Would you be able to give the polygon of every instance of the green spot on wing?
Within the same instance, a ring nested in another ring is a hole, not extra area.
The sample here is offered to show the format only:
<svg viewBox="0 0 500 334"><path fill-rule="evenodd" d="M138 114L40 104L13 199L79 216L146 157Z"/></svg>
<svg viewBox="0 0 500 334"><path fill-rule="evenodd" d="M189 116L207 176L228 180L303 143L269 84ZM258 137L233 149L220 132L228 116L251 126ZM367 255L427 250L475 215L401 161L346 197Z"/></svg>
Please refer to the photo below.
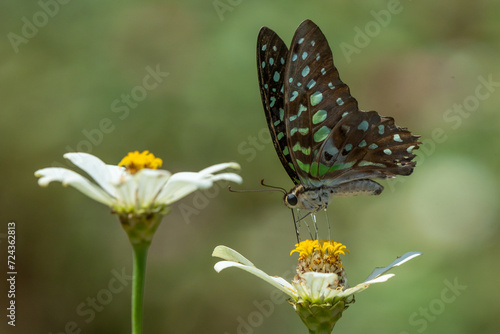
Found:
<svg viewBox="0 0 500 334"><path fill-rule="evenodd" d="M384 126L385 125L379 125L378 128L378 133L381 135L383 135L385 131Z"/></svg>
<svg viewBox="0 0 500 334"><path fill-rule="evenodd" d="M359 130L366 131L368 130L369 124L366 120L365 120L361 122L358 127Z"/></svg>
<svg viewBox="0 0 500 334"><path fill-rule="evenodd" d="M326 110L319 110L313 115L312 119L312 123L315 124L317 124L322 122L327 118L327 114Z"/></svg>
<svg viewBox="0 0 500 334"><path fill-rule="evenodd" d="M348 163L344 163L337 165L333 165L329 170L329 172L342 169L346 169L351 167L356 163L354 162L350 162Z"/></svg>
<svg viewBox="0 0 500 334"><path fill-rule="evenodd" d="M366 166L370 166L385 167L383 168L387 167L386 165L379 163L375 163L367 161L363 161L365 160L361 161L358 165L360 167Z"/></svg>
<svg viewBox="0 0 500 334"><path fill-rule="evenodd" d="M278 82L280 78L280 74L277 72L275 72L273 78L274 81L277 82Z"/></svg>
<svg viewBox="0 0 500 334"><path fill-rule="evenodd" d="M330 130L328 127L324 126L314 133L313 138L315 142L320 142L327 138L330 132Z"/></svg>
<svg viewBox="0 0 500 334"><path fill-rule="evenodd" d="M303 77L307 76L310 72L310 68L306 65L302 71L302 75Z"/></svg>
<svg viewBox="0 0 500 334"><path fill-rule="evenodd" d="M309 173L310 169L310 164L305 164L299 160L297 158L296 160L297 164L300 169L307 173Z"/></svg>
<svg viewBox="0 0 500 334"><path fill-rule="evenodd" d="M320 164L319 167L319 175L322 176L326 174L329 170L329 167L323 164Z"/></svg>
<svg viewBox="0 0 500 334"><path fill-rule="evenodd" d="M310 174L313 177L317 177L318 175L318 164L317 162L313 162L311 165Z"/></svg>
<svg viewBox="0 0 500 334"><path fill-rule="evenodd" d="M323 99L323 95L320 91L314 93L310 96L310 100L311 106L315 106L319 104L322 100Z"/></svg>
<svg viewBox="0 0 500 334"><path fill-rule="evenodd" d="M292 148L293 151L300 151L305 155L310 155L311 151L311 147L305 148L301 146L299 142L297 142Z"/></svg>
<svg viewBox="0 0 500 334"><path fill-rule="evenodd" d="M273 107L276 101L276 98L275 97L271 97L270 100L270 107Z"/></svg>

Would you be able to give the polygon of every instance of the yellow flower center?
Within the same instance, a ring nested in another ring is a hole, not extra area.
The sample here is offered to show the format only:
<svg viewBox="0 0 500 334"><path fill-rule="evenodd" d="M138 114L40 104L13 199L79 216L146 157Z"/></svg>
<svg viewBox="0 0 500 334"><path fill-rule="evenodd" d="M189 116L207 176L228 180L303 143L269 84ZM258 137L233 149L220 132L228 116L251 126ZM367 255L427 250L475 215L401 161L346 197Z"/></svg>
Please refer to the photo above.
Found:
<svg viewBox="0 0 500 334"><path fill-rule="evenodd" d="M307 258L317 254L321 255L323 257L332 257L337 256L340 254L345 255L345 251L349 252L346 247L346 246L339 242L324 240L311 240L307 239L295 245L297 247L291 251L290 255L295 252L299 252L299 260Z"/></svg>
<svg viewBox="0 0 500 334"><path fill-rule="evenodd" d="M119 166L124 166L130 174L134 174L140 170L145 168L154 169L161 167L163 161L159 158L157 158L151 153L147 149L141 153L137 151L133 152L129 152L127 156L124 157L118 165Z"/></svg>
<svg viewBox="0 0 500 334"><path fill-rule="evenodd" d="M320 272L336 272L344 267L341 262L340 255L344 255L347 250L346 246L339 242L324 240L305 240L296 245L295 249L291 251L290 255L295 252L299 252L299 265L300 271L305 272L311 271Z"/></svg>

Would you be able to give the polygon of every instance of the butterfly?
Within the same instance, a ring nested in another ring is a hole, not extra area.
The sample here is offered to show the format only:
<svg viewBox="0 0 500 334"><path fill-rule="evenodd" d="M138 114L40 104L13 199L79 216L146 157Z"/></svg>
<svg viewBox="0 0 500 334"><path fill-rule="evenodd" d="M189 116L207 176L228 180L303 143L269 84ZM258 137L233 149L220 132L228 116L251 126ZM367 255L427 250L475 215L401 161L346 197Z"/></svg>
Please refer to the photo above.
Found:
<svg viewBox="0 0 500 334"><path fill-rule="evenodd" d="M396 126L393 118L381 116L375 111L361 111L355 98L351 96L349 87L341 81L328 42L318 26L309 19L300 24L295 33L289 50L279 35L265 26L259 32L257 46L257 61L260 92L271 137L280 161L295 185L284 197L284 203L289 207L315 212L327 207L332 196L377 195L383 191L383 186L373 180L411 174L415 166L413 150L419 148L418 138L405 128Z"/></svg>

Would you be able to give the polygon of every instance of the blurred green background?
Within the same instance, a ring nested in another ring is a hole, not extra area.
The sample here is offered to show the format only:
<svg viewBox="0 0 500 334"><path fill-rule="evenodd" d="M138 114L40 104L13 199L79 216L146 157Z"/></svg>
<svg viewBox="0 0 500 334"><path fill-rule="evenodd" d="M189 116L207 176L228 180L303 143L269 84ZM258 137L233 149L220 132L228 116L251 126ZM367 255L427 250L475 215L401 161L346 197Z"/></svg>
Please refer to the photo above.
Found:
<svg viewBox="0 0 500 334"><path fill-rule="evenodd" d="M497 333L500 292L498 288L499 221L500 32L499 1L263 1L224 0L206 1L40 1L0 2L0 77L2 153L0 267L6 273L7 221L17 222L16 328L6 325L6 282L1 284L1 333L129 333L130 281L125 280L123 289L110 295L108 284L117 273L131 274L131 248L117 220L106 207L56 183L41 189L32 173L41 167L66 164L62 156L67 151L91 152L110 164L119 162L128 151L148 149L164 160L164 168L174 172L195 171L219 162L238 161L245 182L239 189L258 189L260 179L288 188L292 186L271 145L258 89L255 52L257 33L262 25L271 27L289 44L298 24L307 17L319 25L329 40L340 75L363 110L376 110L423 137L414 175L383 183L387 188L381 196L337 199L328 207L336 240L346 243L351 252L344 260L351 284L363 281L375 266L387 265L398 255L414 250L425 254L393 272L397 275L387 284L377 285L360 294L335 329L340 333ZM193 194L175 205L158 230L148 258L144 333L305 333L305 328L286 301L263 313L258 306L270 300L272 287L237 269L215 274L211 252L218 243L237 249L269 274L287 276L296 264L296 256L288 256L295 241L290 212L282 204L279 193L232 194L222 184L208 191ZM154 88L144 90L142 81L152 69L162 72Z"/></svg>

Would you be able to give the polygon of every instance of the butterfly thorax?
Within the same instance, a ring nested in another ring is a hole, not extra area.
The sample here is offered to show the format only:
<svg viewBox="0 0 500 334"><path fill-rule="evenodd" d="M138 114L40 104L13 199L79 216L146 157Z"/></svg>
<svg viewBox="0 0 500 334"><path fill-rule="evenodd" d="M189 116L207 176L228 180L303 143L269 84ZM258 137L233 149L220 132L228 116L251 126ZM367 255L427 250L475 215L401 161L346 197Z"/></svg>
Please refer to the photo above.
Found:
<svg viewBox="0 0 500 334"><path fill-rule="evenodd" d="M292 209L295 208L315 212L327 208L331 197L355 196L360 195L378 195L383 191L383 186L372 180L368 179L360 179L333 186L310 187L299 184L292 189L284 196L284 201L285 205Z"/></svg>

